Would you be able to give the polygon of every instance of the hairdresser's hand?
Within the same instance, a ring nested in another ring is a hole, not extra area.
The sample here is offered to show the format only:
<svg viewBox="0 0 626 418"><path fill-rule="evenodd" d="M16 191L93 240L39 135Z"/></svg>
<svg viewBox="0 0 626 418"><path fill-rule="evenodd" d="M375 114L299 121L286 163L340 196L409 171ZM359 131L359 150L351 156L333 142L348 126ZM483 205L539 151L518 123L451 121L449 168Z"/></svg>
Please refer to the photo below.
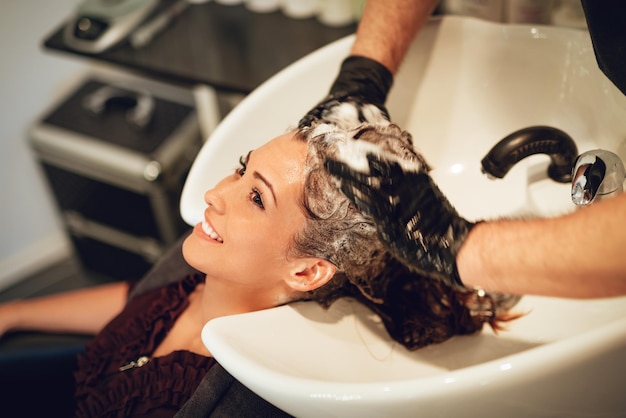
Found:
<svg viewBox="0 0 626 418"><path fill-rule="evenodd" d="M385 105L386 98L393 81L393 74L381 64L371 59L360 56L349 56L343 61L340 71L331 88L328 95L304 116L299 123L299 128L308 127L319 121L336 125L345 128L352 128L364 122L374 123L389 119L389 115Z"/></svg>
<svg viewBox="0 0 626 418"><path fill-rule="evenodd" d="M424 169L411 170L402 168L396 161L391 161L375 154L369 153L367 157L369 173L359 171L342 162L331 160L325 162L326 169L341 180L341 190L361 211L373 217L381 240L390 252L406 265L424 274L441 280L455 287L463 287L456 265L456 256L467 235L474 224L459 216L453 207Z"/></svg>

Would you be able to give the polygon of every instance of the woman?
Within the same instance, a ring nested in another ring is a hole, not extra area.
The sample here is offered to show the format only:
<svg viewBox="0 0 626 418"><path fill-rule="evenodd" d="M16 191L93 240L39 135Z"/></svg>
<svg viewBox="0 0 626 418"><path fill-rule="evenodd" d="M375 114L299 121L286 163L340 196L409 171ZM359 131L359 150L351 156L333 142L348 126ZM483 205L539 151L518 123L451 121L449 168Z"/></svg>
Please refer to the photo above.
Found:
<svg viewBox="0 0 626 418"><path fill-rule="evenodd" d="M133 416L156 417L174 416L197 391L210 391L219 383L214 376L217 365L201 341L200 332L206 322L217 317L269 308L296 301L315 300L326 305L340 297L355 297L380 314L392 336L410 349L445 340L453 335L474 333L486 322L496 327L512 299L496 298L474 290L455 290L435 280L423 280L391 257L377 237L376 228L371 219L361 214L340 191L338 182L323 168L326 160L344 158L355 142L410 164L425 165L413 149L410 135L391 124L368 125L349 131L323 124L315 124L278 137L240 159L240 167L204 195L207 206L203 220L184 241L182 252L187 263L200 272L173 283L133 295L127 304L128 286L120 283L37 300L18 302L0 307L0 333L16 328L55 331L89 332L97 334L80 357L76 380L77 416Z"/></svg>

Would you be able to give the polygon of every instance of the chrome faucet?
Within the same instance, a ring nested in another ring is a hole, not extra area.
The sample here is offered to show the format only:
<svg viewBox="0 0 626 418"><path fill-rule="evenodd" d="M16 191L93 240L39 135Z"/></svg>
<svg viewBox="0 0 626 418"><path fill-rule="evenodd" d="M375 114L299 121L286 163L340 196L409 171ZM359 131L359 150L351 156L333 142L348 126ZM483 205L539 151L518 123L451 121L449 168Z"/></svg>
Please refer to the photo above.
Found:
<svg viewBox="0 0 626 418"><path fill-rule="evenodd" d="M571 197L574 204L579 205L588 205L595 201L603 198L610 197L622 192L626 173L622 160L615 154L609 151L599 149L588 151L579 155L572 170L572 182Z"/></svg>

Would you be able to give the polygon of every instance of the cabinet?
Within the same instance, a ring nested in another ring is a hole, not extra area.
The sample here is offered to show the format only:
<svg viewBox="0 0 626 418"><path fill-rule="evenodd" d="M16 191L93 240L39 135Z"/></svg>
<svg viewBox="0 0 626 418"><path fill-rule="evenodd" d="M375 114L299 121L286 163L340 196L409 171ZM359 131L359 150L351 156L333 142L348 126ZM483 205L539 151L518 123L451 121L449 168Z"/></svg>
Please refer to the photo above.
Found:
<svg viewBox="0 0 626 418"><path fill-rule="evenodd" d="M199 125L193 101L176 101L169 97L166 86L160 91L150 90L107 80L89 78L33 125L30 131L31 144L56 200L66 229L85 268L114 278L125 279L139 278L181 234L188 229L179 216L178 202L186 174L201 144Z"/></svg>

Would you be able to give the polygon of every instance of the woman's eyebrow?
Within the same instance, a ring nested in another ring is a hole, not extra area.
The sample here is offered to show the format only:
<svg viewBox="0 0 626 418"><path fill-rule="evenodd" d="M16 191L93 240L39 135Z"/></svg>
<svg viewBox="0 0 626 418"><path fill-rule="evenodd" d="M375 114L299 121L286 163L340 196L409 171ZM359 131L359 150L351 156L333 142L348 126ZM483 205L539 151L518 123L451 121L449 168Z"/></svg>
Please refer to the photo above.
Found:
<svg viewBox="0 0 626 418"><path fill-rule="evenodd" d="M276 197L272 184L264 177L258 172L254 170L253 175L254 177L260 180L270 189L275 205L278 206L277 203Z"/></svg>
<svg viewBox="0 0 626 418"><path fill-rule="evenodd" d="M269 180L267 179L261 174L258 171L254 171L252 174L254 178L258 179L264 183L270 191L272 195L275 204L278 208L276 197L273 186ZM252 151L250 151L247 156L247 161L249 164L252 155Z"/></svg>

